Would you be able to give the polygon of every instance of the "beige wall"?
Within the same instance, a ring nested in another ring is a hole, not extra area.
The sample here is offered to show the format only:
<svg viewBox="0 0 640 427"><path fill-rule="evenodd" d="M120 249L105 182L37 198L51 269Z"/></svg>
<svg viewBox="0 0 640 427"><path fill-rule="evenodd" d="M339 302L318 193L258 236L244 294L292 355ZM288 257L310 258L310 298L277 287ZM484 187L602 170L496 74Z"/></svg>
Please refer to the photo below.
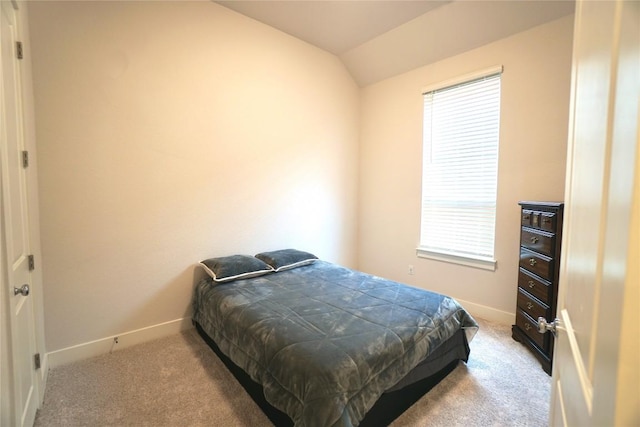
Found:
<svg viewBox="0 0 640 427"><path fill-rule="evenodd" d="M203 258L291 247L312 251L322 258L356 267L356 205L359 90L337 57L210 2L32 2L30 12L38 150L47 350L52 351L188 316L195 262Z"/></svg>
<svg viewBox="0 0 640 427"><path fill-rule="evenodd" d="M570 85L573 15L566 17L450 58L377 83L361 90L361 120L358 255L360 269L417 286L448 294L487 308L499 318L510 319L510 314L515 312L519 232L519 200L536 200L559 201L563 200ZM429 85L497 65L503 65L496 241L497 270L492 272L416 257L420 229L422 100L421 90ZM414 275L408 275L408 265L414 265Z"/></svg>
<svg viewBox="0 0 640 427"><path fill-rule="evenodd" d="M206 257L290 247L310 250L325 259L443 293L508 314L514 312L517 263L519 200L561 200L563 195L573 15L359 90L337 57L210 2L32 2L30 12L38 151L47 348L49 352L188 316L195 262ZM497 240L498 270L490 272L417 258L415 252L419 232L422 87L499 63L504 65ZM408 276L407 265L414 265L416 275Z"/></svg>

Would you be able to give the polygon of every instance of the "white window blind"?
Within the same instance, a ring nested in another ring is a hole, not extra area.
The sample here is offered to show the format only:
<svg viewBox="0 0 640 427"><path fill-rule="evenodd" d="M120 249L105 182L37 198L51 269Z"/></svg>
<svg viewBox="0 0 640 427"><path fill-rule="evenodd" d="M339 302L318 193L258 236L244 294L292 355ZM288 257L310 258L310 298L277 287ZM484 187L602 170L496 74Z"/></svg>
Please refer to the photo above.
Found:
<svg viewBox="0 0 640 427"><path fill-rule="evenodd" d="M423 164L421 233L418 254L452 261L469 260L471 265L495 269L494 248L500 113L500 94L501 72L495 73L424 93Z"/></svg>

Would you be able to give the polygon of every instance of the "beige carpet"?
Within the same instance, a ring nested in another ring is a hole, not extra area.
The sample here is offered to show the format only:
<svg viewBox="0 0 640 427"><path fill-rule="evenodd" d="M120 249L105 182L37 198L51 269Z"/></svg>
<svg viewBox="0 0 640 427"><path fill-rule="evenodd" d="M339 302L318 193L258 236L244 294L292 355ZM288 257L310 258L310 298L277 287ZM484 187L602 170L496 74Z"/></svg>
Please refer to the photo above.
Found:
<svg viewBox="0 0 640 427"><path fill-rule="evenodd" d="M51 370L49 374L44 406L38 411L35 426L52 426L236 426L241 427L272 426L268 420L193 329L183 333ZM391 426L546 426L549 408L550 380L532 355L520 344L510 338L510 327L478 319L480 330L471 344L471 355L468 365L461 364L446 378L397 419Z"/></svg>

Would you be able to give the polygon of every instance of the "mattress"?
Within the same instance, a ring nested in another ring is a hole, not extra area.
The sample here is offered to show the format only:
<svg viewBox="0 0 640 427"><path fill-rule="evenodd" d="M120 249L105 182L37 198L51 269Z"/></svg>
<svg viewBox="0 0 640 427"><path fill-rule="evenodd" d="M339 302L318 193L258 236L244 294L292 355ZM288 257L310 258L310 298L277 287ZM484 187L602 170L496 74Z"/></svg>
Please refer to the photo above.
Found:
<svg viewBox="0 0 640 427"><path fill-rule="evenodd" d="M194 294L194 320L228 358L261 387L267 402L287 415L296 426L357 426L383 394L404 388L432 373L418 373L422 362L436 352L446 353L447 342L462 331L466 342L470 341L478 327L476 321L452 298L318 260L312 264L271 274L219 284L206 279L197 284ZM428 363L431 372L437 364Z"/></svg>

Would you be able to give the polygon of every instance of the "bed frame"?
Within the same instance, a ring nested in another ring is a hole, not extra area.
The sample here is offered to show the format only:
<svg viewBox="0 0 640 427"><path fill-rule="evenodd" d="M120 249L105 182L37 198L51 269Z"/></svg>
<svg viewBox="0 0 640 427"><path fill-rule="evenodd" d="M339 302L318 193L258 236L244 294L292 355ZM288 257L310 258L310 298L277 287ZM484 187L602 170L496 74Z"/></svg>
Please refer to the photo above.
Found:
<svg viewBox="0 0 640 427"><path fill-rule="evenodd" d="M406 376L392 388L383 394L358 425L362 427L380 427L387 426L456 368L460 361L467 362L469 353L468 341L464 330L460 329L457 333L432 353ZM262 386L251 379L249 375L228 358L202 328L198 323L194 321L195 326L199 334L225 365L274 425L278 427L289 427L294 425L288 415L268 403L265 399Z"/></svg>

